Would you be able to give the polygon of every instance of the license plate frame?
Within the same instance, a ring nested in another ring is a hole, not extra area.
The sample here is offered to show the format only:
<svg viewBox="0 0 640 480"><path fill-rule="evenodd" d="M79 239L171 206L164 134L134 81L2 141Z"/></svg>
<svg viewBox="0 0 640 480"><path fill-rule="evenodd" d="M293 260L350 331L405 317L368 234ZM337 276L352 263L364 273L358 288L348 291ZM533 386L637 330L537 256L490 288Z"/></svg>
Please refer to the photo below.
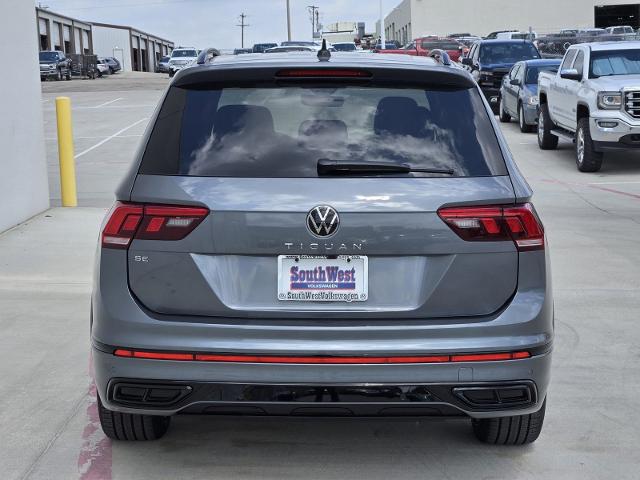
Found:
<svg viewBox="0 0 640 480"><path fill-rule="evenodd" d="M302 302L359 303L368 301L368 257L361 255L340 255L334 256L312 255L279 255L277 261L278 277L277 282L277 300L285 302L292 301ZM316 276L310 279L298 277L297 281L292 277L293 273L291 268L296 266L305 273L314 269L318 269ZM326 268L337 268L334 278L334 272Z"/></svg>

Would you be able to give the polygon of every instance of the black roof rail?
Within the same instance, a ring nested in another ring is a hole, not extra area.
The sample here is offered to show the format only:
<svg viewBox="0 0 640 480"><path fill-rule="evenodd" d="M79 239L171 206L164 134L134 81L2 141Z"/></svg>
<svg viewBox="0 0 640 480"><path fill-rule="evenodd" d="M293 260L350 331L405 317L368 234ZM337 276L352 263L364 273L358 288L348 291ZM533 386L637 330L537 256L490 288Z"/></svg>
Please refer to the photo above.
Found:
<svg viewBox="0 0 640 480"><path fill-rule="evenodd" d="M429 56L435 60L439 63L446 66L451 66L452 64L450 58L448 54L445 50L439 49L435 49L430 51Z"/></svg>
<svg viewBox="0 0 640 480"><path fill-rule="evenodd" d="M202 50L198 56L197 60L197 64L200 65L206 64L212 62L216 57L221 55L220 51L215 48L207 48Z"/></svg>

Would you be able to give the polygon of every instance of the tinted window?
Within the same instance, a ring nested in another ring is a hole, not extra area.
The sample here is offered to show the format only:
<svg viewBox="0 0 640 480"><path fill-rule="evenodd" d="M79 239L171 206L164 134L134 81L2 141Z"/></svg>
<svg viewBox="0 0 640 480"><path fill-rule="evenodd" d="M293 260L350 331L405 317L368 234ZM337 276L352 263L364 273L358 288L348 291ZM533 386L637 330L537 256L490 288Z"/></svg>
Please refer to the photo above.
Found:
<svg viewBox="0 0 640 480"><path fill-rule="evenodd" d="M187 90L172 88L162 108L145 152L140 172L147 174L176 174L190 176L276 177L317 177L317 161L322 158L350 161L390 161L425 168L450 168L459 176L506 175L504 161L494 131L480 95L476 89L448 90L427 90L415 88L386 88L337 85L317 88L299 86L254 88L228 88L212 90ZM416 172L413 176L435 176Z"/></svg>
<svg viewBox="0 0 640 480"><path fill-rule="evenodd" d="M484 64L511 63L517 62L523 60L540 58L539 53L533 44L524 42L519 43L507 43L485 44L481 46L480 58L480 62Z"/></svg>
<svg viewBox="0 0 640 480"><path fill-rule="evenodd" d="M338 51L346 52L351 51L356 51L356 46L355 44L345 43L337 43L332 46Z"/></svg>
<svg viewBox="0 0 640 480"><path fill-rule="evenodd" d="M573 49L575 50L568 50L566 54L563 61L561 68L561 70L565 70L571 68L572 63L573 65L573 59L574 61L577 51L577 50Z"/></svg>
<svg viewBox="0 0 640 480"><path fill-rule="evenodd" d="M530 85L538 83L538 79L540 72L547 71L552 71L557 72L559 66L555 65L551 65L547 66L528 66L526 73L526 78L525 83Z"/></svg>
<svg viewBox="0 0 640 480"><path fill-rule="evenodd" d="M39 55L39 60L41 61L50 62L54 62L59 59L58 58L58 54L55 52L40 52Z"/></svg>
<svg viewBox="0 0 640 480"><path fill-rule="evenodd" d="M584 55L583 51L579 51L576 57L576 59L574 63L573 68L578 71L578 73L582 74L583 73L584 65Z"/></svg>
<svg viewBox="0 0 640 480"><path fill-rule="evenodd" d="M602 76L625 75L635 75L640 74L640 49L627 50L607 51L593 51L591 54L591 60L590 77L594 78Z"/></svg>

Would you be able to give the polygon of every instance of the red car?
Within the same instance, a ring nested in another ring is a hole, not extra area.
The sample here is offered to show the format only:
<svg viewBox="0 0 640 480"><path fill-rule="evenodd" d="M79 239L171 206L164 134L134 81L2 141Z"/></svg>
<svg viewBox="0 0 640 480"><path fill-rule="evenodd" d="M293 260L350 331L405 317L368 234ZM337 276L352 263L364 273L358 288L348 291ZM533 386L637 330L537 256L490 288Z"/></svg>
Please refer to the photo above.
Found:
<svg viewBox="0 0 640 480"><path fill-rule="evenodd" d="M383 50L377 49L373 51L377 53L394 54L404 54L416 56L428 56L432 50L437 49L445 50L452 61L458 62L461 56L467 53L469 49L464 45L455 39L450 38L430 37L423 37L415 40L410 44L401 49L387 49Z"/></svg>

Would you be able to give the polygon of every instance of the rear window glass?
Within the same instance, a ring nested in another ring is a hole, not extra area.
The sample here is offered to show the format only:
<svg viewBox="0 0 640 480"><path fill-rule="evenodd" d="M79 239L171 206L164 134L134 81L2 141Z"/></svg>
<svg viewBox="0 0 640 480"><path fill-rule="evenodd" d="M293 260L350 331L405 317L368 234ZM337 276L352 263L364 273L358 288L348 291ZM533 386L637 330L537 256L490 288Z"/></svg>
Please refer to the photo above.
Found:
<svg viewBox="0 0 640 480"><path fill-rule="evenodd" d="M291 86L251 88L193 89L172 88L160 112L143 158L140 173L193 176L246 177L318 177L317 164L320 159L356 162L394 162L427 169L451 169L456 177L506 175L506 167L488 114L477 89L437 90L346 85L321 87ZM415 177L438 176L442 174L410 173Z"/></svg>
<svg viewBox="0 0 640 480"><path fill-rule="evenodd" d="M422 48L429 50L433 49L454 50L458 50L460 46L457 42L445 41L422 41Z"/></svg>

